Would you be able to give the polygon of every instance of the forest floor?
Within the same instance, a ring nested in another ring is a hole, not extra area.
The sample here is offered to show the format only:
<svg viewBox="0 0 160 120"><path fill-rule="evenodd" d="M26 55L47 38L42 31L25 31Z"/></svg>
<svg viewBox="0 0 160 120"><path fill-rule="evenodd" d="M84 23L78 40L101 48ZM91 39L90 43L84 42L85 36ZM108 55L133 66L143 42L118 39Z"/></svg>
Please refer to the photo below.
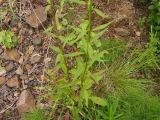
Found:
<svg viewBox="0 0 160 120"><path fill-rule="evenodd" d="M13 11L15 15L14 17L11 12L7 12L4 18L1 23L1 28L5 30L9 30L13 31L18 38L18 43L16 47L11 49L6 49L0 45L0 60L1 64L0 77L0 120L18 120L20 117L17 108L21 110L26 108L20 108L19 103L23 103L25 98L29 101L37 101L38 96L42 92L39 88L46 84L46 79L45 68L52 68L55 60L55 56L49 48L50 44L57 44L56 40L49 37L44 33L44 29L51 25L51 17L50 13L44 13L44 7L48 4L44 1L37 2L28 0L16 0L16 7L13 7ZM112 25L111 25L106 33L103 37L104 39L109 38L113 39L118 39L127 41L127 47L133 48L138 45L145 45L148 40L149 32L148 28L146 24L142 22L142 27L138 21L142 18L148 15L147 8L141 7L140 3L134 1L136 0L113 0L108 3L103 0L94 0L94 6L95 6L111 17L107 19L103 19L98 16L94 15L93 25L99 25L105 23L109 21L113 21ZM77 25L81 22L82 17L87 17L84 15L85 11L85 7L77 5L74 10L69 17L73 20L68 22ZM36 20L35 13L43 23L35 23L35 18ZM7 4L5 1L0 3L0 8L4 8ZM33 104L33 107L41 106L44 104ZM69 6L64 8L67 12ZM28 90L24 92L25 88ZM47 104L49 104L49 99Z"/></svg>

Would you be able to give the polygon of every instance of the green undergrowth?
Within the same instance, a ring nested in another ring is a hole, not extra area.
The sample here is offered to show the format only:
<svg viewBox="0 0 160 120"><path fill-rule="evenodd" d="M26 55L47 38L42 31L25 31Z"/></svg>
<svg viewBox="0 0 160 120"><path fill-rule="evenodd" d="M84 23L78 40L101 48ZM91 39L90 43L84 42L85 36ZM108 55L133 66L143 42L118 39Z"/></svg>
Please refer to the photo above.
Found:
<svg viewBox="0 0 160 120"><path fill-rule="evenodd" d="M126 94L121 95L121 100L122 102L120 104L121 108L120 110L123 114L121 120L160 120L160 114L159 116L160 108L160 98L157 96L153 96L145 91L141 89L129 88L128 88L126 92Z"/></svg>
<svg viewBox="0 0 160 120"><path fill-rule="evenodd" d="M36 109L34 110L30 111L32 112L26 113L26 114L22 116L22 120L50 120L49 117L48 118L45 114L45 111L41 109Z"/></svg>
<svg viewBox="0 0 160 120"><path fill-rule="evenodd" d="M8 31L3 30L1 31L0 32L0 44L1 44L7 48L9 48L9 49L16 46L17 42L17 38L14 34L13 32L8 30Z"/></svg>
<svg viewBox="0 0 160 120"><path fill-rule="evenodd" d="M149 15L149 22L153 30L153 32L157 37L158 40L157 45L157 49L156 54L157 52L157 57L160 61L160 8L159 10L160 6L160 0L152 0L151 5L149 7L150 12ZM160 62L158 63L159 65L160 63Z"/></svg>

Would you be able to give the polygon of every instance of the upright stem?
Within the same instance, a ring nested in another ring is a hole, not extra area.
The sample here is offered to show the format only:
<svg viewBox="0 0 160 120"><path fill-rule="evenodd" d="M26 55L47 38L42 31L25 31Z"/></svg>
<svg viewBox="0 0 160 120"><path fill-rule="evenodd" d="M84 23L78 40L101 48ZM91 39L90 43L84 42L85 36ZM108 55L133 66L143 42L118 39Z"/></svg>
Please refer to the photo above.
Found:
<svg viewBox="0 0 160 120"><path fill-rule="evenodd" d="M92 8L93 4L92 0L88 0L88 19L89 23L88 26L88 31L86 43L87 45L87 50L85 62L85 67L81 80L81 89L83 86L84 81L85 83L85 77L87 73L89 58L89 53L88 55L89 51L88 47L89 49L89 44L91 40L92 25Z"/></svg>
<svg viewBox="0 0 160 120"><path fill-rule="evenodd" d="M88 29L88 41L92 40L91 39L91 35L92 27L92 8L93 4L92 0L88 0L88 13L89 17L88 15L89 19L88 17L89 22Z"/></svg>
<svg viewBox="0 0 160 120"><path fill-rule="evenodd" d="M55 25L56 25L55 16L55 12L56 14L54 7L53 0L50 0L51 11L52 13L52 18Z"/></svg>

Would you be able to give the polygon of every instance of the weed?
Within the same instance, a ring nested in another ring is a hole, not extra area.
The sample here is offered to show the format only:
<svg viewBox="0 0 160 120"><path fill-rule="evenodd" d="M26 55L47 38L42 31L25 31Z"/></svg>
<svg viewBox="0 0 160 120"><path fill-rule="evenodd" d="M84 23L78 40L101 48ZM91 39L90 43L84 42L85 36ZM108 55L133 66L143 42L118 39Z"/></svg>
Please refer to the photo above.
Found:
<svg viewBox="0 0 160 120"><path fill-rule="evenodd" d="M142 30L144 28L145 20L146 22L146 17L141 17L143 18L139 18L137 22L138 28L138 29Z"/></svg>
<svg viewBox="0 0 160 120"><path fill-rule="evenodd" d="M4 45L6 48L10 48L15 47L15 46L17 42L17 38L15 37L13 32L9 31L6 31L4 30L0 32L0 43Z"/></svg>
<svg viewBox="0 0 160 120"><path fill-rule="evenodd" d="M160 8L159 10L160 4L160 0L152 0L150 7L149 5L150 12L149 17L149 21L151 25L153 32L156 36L156 39L158 39L157 46L156 44L157 50L156 52L158 57L156 58L160 59Z"/></svg>
<svg viewBox="0 0 160 120"><path fill-rule="evenodd" d="M51 46L51 48L57 55L55 66L53 74L50 74L52 79L50 80L50 84L48 87L50 91L47 96L51 97L54 102L53 111L55 111L60 104L62 109L60 115L65 113L65 111L70 111L68 112L72 115L69 116L72 117L77 120L83 118L85 119L85 115L83 113L84 110L88 109L89 105L91 104L95 104L101 106L105 106L107 105L106 100L103 99L97 96L93 93L92 88L94 84L98 84L102 77L103 70L102 72L102 70L98 72L93 70L93 65L97 62L102 62L103 60L104 55L109 53L105 50L100 50L101 44L100 40L99 39L103 34L106 30L106 28L111 24L109 23L108 23L92 28L92 10L93 12L92 0L88 0L88 20L84 20L80 25L79 27L71 26L72 25L69 26L70 30L70 32L64 35L55 35L56 38L59 39L62 44L62 45L58 47L56 46ZM65 51L66 47L71 47L76 48L74 52L70 52L66 53ZM68 59L72 59L74 63L74 66L70 67L68 65ZM56 74L60 71L63 73L61 77L56 77ZM62 12L62 9L59 9L60 13Z"/></svg>
<svg viewBox="0 0 160 120"><path fill-rule="evenodd" d="M157 35L159 38L160 34L160 13L159 15L160 11L160 8L159 10L160 5L160 1L158 0L152 0L152 2L149 8L150 10L149 20L151 24L153 27L153 31L156 32L157 32Z"/></svg>
<svg viewBox="0 0 160 120"><path fill-rule="evenodd" d="M44 110L38 109L37 109L30 111L30 112L23 115L22 120L50 120L50 118L46 116L45 115Z"/></svg>
<svg viewBox="0 0 160 120"><path fill-rule="evenodd" d="M127 93L122 95L122 101L125 101L121 103L122 107L121 106L121 111L123 111L123 115L122 120L159 120L160 118L159 114L160 110L159 108L160 106L160 99L157 97L153 96L146 92L141 89L139 89L129 88L127 92Z"/></svg>

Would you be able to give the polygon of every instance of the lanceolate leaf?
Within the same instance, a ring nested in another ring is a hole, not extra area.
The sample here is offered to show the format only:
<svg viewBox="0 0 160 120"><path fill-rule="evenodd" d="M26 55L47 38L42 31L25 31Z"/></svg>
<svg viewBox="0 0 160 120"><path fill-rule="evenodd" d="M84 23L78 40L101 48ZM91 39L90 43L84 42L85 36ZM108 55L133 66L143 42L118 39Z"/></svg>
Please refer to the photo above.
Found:
<svg viewBox="0 0 160 120"><path fill-rule="evenodd" d="M104 24L96 27L95 29L94 27L93 31L96 31L104 29L108 27L112 22L111 22Z"/></svg>
<svg viewBox="0 0 160 120"><path fill-rule="evenodd" d="M52 46L50 47L54 52L58 53L62 53L61 49L60 48L55 46Z"/></svg>
<svg viewBox="0 0 160 120"><path fill-rule="evenodd" d="M100 16L104 18L109 18L109 16L108 16L100 10L95 8L94 7L94 11Z"/></svg>
<svg viewBox="0 0 160 120"><path fill-rule="evenodd" d="M107 106L107 103L105 99L95 96L93 96L90 98L92 101L92 102L101 106Z"/></svg>
<svg viewBox="0 0 160 120"><path fill-rule="evenodd" d="M85 1L81 0L69 0L73 3L82 4L82 5L86 4Z"/></svg>
<svg viewBox="0 0 160 120"><path fill-rule="evenodd" d="M89 94L88 90L84 89L82 89L81 92L81 97L85 99L85 104L88 108L88 104Z"/></svg>

